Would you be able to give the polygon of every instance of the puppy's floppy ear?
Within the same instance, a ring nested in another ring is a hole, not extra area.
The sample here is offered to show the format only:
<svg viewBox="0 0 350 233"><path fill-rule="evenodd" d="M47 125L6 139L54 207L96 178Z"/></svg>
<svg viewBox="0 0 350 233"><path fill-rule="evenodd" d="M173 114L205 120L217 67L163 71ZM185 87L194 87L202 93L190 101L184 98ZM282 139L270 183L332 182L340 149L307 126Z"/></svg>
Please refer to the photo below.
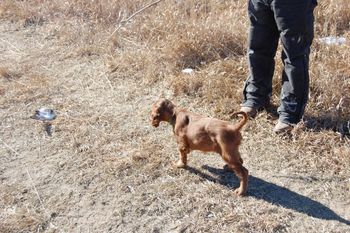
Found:
<svg viewBox="0 0 350 233"><path fill-rule="evenodd" d="M161 106L167 108L171 109L172 108L174 107L174 104L169 100L165 98L161 99Z"/></svg>
<svg viewBox="0 0 350 233"><path fill-rule="evenodd" d="M163 99L161 103L161 106L160 106L162 110L168 112L170 115L174 115L175 113L174 109L175 109L176 106L171 101L167 99Z"/></svg>

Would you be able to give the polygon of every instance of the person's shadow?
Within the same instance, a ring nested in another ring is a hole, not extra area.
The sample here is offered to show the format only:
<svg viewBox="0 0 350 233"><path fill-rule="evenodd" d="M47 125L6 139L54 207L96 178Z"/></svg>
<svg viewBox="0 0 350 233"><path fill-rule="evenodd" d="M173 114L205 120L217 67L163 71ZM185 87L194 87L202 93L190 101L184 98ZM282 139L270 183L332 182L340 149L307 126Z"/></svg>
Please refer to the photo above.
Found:
<svg viewBox="0 0 350 233"><path fill-rule="evenodd" d="M350 120L339 118L334 118L329 116L313 117L315 116L306 115L304 121L305 119L305 124L306 128L307 128L314 131L315 132L320 132L326 130L331 130L335 132L338 132L341 136L345 136L349 137L350 135Z"/></svg>
<svg viewBox="0 0 350 233"><path fill-rule="evenodd" d="M255 198L264 200L275 205L280 206L306 214L312 217L327 220L335 220L350 226L350 221L343 218L326 206L316 201L285 188L250 175L249 178L249 186L247 195ZM203 168L213 174L214 176L205 173L193 167L187 167L188 171L197 175L205 179L231 188L239 186L239 181L233 172L204 165Z"/></svg>

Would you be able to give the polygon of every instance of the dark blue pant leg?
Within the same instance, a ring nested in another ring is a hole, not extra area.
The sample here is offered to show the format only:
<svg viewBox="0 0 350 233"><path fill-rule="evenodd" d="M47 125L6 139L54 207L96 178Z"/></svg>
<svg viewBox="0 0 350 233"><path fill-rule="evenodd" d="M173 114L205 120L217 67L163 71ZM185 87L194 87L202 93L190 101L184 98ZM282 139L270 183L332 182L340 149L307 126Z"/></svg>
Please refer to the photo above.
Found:
<svg viewBox="0 0 350 233"><path fill-rule="evenodd" d="M314 21L313 10L316 5L315 0L272 0L271 5L273 12L274 10L275 19L280 35L281 41L283 46L282 59L284 66L282 77L282 81L281 102L278 111L280 115L280 121L293 124L299 122L303 115L308 98L309 84L309 58L310 48L313 38L313 27Z"/></svg>
<svg viewBox="0 0 350 233"><path fill-rule="evenodd" d="M258 108L263 107L269 100L272 90L272 79L275 65L274 58L278 43L279 35L273 12L266 0L249 0L248 7L248 12L251 26L250 27L248 43L248 52L249 76L245 84L243 93L244 97L243 106Z"/></svg>

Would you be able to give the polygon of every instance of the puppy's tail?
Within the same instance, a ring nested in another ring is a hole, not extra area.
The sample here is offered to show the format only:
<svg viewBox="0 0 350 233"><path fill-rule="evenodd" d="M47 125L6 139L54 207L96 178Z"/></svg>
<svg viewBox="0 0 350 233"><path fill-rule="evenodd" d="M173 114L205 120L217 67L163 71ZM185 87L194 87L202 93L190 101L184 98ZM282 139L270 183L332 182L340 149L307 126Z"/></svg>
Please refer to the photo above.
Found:
<svg viewBox="0 0 350 233"><path fill-rule="evenodd" d="M236 123L235 127L237 130L241 130L242 127L246 124L248 120L248 116L246 112L240 111L241 112L236 112L231 115L231 117L234 117L238 115L242 115L243 117L241 121L237 124Z"/></svg>

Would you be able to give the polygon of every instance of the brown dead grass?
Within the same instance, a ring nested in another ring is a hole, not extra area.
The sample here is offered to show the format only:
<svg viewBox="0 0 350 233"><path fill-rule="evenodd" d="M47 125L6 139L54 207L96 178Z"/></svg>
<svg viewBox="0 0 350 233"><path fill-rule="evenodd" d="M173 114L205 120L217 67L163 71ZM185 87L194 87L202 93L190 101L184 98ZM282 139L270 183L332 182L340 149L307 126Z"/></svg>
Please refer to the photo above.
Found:
<svg viewBox="0 0 350 233"><path fill-rule="evenodd" d="M317 32L321 35L340 35L348 32L350 28L350 13L349 11L350 5L349 1L345 0L338 0L336 1L318 1L318 6L315 12L315 16L317 24L315 25Z"/></svg>
<svg viewBox="0 0 350 233"><path fill-rule="evenodd" d="M272 113L262 113L247 125L243 133L244 139L241 149L245 162L251 172L250 196L241 200L232 197L232 188L238 185L236 178L220 169L223 165L217 157L196 152L190 159L191 170L173 170L169 163L177 157L176 144L167 125L162 125L156 130L151 129L148 121L149 107L159 94L171 98L181 105L201 114L233 121L229 113L239 108L243 84L248 74L245 52L247 31L246 1L163 1L137 15L112 36L111 35L120 22L149 2L145 1L78 0L60 1L32 0L22 1L2 0L0 4L0 22L4 35L0 41L2 52L0 74L0 135L18 154L5 146L1 148L0 174L1 178L0 200L0 232L84 231L141 232L215 232L219 229L224 232L319 232L325 229L336 232L345 232L349 226L332 219L324 220L307 209L327 207L348 220L350 146L349 133L350 99L349 43L340 46L324 45L317 40L325 36L345 36L349 42L350 5L347 0L337 1L328 0L320 1L316 13L316 35L311 56L310 98L304 120L288 139L270 134L277 117ZM60 113L54 124L54 137L42 135L42 124L28 120L28 116L39 106L53 106ZM278 105L282 64L276 55L276 68L272 103ZM46 206L46 210L41 206L34 191L34 184ZM29 183L25 168L29 168L35 183ZM194 68L191 75L182 73L183 68ZM274 193L283 193L285 197L276 197Z"/></svg>
<svg viewBox="0 0 350 233"><path fill-rule="evenodd" d="M0 67L0 77L6 79L7 81L11 81L11 80L20 78L23 75L20 72L12 71L5 67Z"/></svg>

